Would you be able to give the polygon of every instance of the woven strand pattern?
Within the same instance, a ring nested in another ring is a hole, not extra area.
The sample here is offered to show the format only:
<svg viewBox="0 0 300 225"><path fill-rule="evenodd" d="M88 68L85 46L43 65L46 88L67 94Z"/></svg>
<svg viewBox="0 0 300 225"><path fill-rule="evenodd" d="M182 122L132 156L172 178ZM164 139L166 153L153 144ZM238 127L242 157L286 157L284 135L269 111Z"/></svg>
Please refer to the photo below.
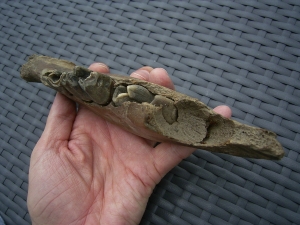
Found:
<svg viewBox="0 0 300 225"><path fill-rule="evenodd" d="M150 199L141 224L281 224L300 224L300 147L300 2L295 0L281 1L223 1L219 0L205 1L125 1L118 3L107 1L62 0L50 1L39 0L31 1L7 1L0 2L0 139L0 214L7 224L30 224L30 218L27 210L26 201L28 186L28 170L31 152L43 130L55 92L39 84L25 83L19 76L20 67L31 54L40 54L67 59L79 64L86 66L96 61L105 62L111 69L111 73L129 74L141 66L163 67L168 71L178 91L197 98L212 107L222 104L229 105L233 111L233 118L241 122L268 129L278 133L278 139L285 148L286 156L280 161L273 161L246 159L198 150L172 170L157 186Z"/></svg>

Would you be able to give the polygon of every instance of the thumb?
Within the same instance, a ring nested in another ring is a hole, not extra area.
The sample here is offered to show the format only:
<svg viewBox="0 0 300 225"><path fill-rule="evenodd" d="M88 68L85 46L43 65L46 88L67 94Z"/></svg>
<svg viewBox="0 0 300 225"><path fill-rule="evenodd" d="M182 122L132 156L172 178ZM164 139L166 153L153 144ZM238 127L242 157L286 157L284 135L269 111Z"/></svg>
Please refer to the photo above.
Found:
<svg viewBox="0 0 300 225"><path fill-rule="evenodd" d="M57 150L61 143L68 140L70 136L76 115L76 107L75 102L69 99L61 93L57 93L50 111L46 124L45 129L42 135L40 140L43 144L47 146L47 149L55 147Z"/></svg>
<svg viewBox="0 0 300 225"><path fill-rule="evenodd" d="M153 153L153 157L155 161L157 171L158 171L161 176L161 178L167 173L174 167L179 164L182 160L192 154L196 149L197 148L191 148L193 147L182 146L178 144L170 143L165 142L167 143L162 143L155 147Z"/></svg>

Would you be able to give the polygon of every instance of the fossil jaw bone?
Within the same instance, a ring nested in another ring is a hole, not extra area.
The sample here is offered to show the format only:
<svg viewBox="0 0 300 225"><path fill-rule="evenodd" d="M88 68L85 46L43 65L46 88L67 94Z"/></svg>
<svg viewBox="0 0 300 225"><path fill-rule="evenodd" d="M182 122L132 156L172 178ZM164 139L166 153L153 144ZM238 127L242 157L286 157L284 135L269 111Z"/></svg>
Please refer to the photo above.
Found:
<svg viewBox="0 0 300 225"><path fill-rule="evenodd" d="M245 125L233 120L225 118L215 113L204 104L196 99L161 86L144 81L125 76L97 73L81 67L76 66L70 62L45 56L32 56L27 63L22 66L21 71L21 77L27 81L40 82L64 94L75 101L86 106L98 115L119 126L135 134L154 141L163 142L173 142L188 146L199 148L211 151L225 153L245 157L272 159L279 159L285 154L280 144L276 139L275 133L262 129Z"/></svg>

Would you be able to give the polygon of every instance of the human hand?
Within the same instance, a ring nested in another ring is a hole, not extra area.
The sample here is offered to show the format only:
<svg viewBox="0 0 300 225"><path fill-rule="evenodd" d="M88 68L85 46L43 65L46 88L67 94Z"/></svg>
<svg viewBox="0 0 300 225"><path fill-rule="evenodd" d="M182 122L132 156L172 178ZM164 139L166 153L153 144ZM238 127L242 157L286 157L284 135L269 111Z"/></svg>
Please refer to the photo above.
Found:
<svg viewBox="0 0 300 225"><path fill-rule="evenodd" d="M33 224L71 224L138 224L145 210L147 202L156 184L161 180L163 176L181 161L192 153L195 149L170 143L162 143L156 146L154 142L142 138L123 130L99 117L82 105L77 112L75 103L58 92L55 98L49 114L44 132L33 150L30 163L29 176L28 207ZM175 87L164 69L154 69L150 67L144 67L130 75L142 79L173 89ZM109 73L109 68L103 64L92 64L89 69L103 73ZM220 106L214 110L226 117L231 117L231 110L225 106Z"/></svg>

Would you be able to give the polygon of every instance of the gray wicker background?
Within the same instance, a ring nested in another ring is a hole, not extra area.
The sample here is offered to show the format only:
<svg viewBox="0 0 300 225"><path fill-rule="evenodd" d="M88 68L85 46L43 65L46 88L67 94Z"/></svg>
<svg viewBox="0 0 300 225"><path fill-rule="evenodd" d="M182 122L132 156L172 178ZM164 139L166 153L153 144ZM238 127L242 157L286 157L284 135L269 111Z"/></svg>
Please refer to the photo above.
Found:
<svg viewBox="0 0 300 225"><path fill-rule="evenodd" d="M278 1L274 0L256 1L224 1L220 0L204 1L122 1L122 3L109 1L60 0L52 1L2 1L0 5L0 182L0 214L7 224L30 224L30 218L27 210L26 201L28 186L28 169L31 152L43 130L55 92L39 84L25 83L19 76L20 67L31 54L40 54L67 59L88 67L93 62L98 61L106 63L113 73L129 74L143 65L165 68L169 73L178 91L197 98L212 107L222 104L229 105L233 111L233 118L241 122L275 131L285 150L285 157L280 161L253 160L198 150L172 170L158 185L151 197L141 224L242 224L274 224L283 225L300 223L300 88L300 0Z"/></svg>

